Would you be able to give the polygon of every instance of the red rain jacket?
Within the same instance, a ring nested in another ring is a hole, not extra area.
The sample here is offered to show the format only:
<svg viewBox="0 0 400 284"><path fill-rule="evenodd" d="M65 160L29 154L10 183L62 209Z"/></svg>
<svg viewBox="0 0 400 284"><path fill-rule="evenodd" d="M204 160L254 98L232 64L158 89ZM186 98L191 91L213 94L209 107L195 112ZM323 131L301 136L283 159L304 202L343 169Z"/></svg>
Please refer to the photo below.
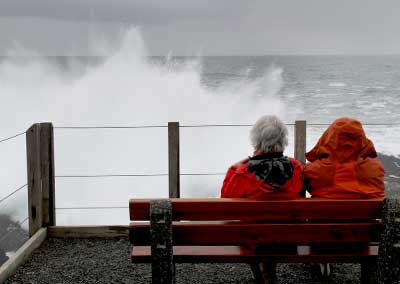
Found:
<svg viewBox="0 0 400 284"><path fill-rule="evenodd" d="M333 122L323 134L315 146L310 152L306 153L306 157L309 162L304 167L304 175L305 181L310 187L310 192L313 197L332 198L384 198L384 169L379 161L373 144L366 136L360 122L356 120L348 118L339 118Z"/></svg>
<svg viewBox="0 0 400 284"><path fill-rule="evenodd" d="M256 156L229 167L225 177L221 191L221 198L243 198L260 199L288 197L298 197L303 187L302 164L293 158L281 157L287 160L287 165L292 165L290 166L289 174L282 178L276 184L276 178L270 176L262 180L260 175L250 169L249 168L249 162L258 157ZM273 171L272 174L276 174Z"/></svg>

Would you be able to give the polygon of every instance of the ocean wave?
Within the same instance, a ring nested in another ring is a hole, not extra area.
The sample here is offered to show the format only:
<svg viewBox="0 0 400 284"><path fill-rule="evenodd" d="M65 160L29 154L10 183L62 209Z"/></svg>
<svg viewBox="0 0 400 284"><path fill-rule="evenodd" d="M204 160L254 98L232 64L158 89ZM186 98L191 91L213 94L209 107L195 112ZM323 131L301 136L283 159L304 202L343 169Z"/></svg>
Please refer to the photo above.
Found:
<svg viewBox="0 0 400 284"><path fill-rule="evenodd" d="M75 77L66 79L64 73L47 61L45 57L27 58L23 65L17 64L10 59L3 60L0 65L0 94L6 107L0 114L0 129L9 133L28 128L32 122L51 121L56 125L165 125L169 121L178 121L183 124L219 124L252 123L263 114L286 114L284 103L277 95L283 84L282 67L266 66L265 71L255 78L248 78L251 68L244 69L243 78L233 77L224 81L215 89L207 88L202 82L202 58L188 59L181 64L169 56L160 65L147 57L148 52L139 30L133 29L126 32L117 48L111 50L101 63L86 68ZM151 128L122 133L114 131L85 132L84 139L78 139L75 132L63 131L57 132L57 172L100 172L161 173L166 171L167 147L165 129ZM247 133L238 128L227 141L230 129L197 129L183 131L182 156L182 162L185 170L194 172L199 171L217 172L227 167L239 154L246 157L248 148ZM95 186L90 182L80 181L75 190L68 190L71 181L61 181L57 183L57 199L75 206L85 205L118 204L132 197L166 197L167 179L155 178L150 180L121 180L112 182L102 181ZM0 155L6 170L0 173L0 196L6 196L6 190L13 187L5 182L26 180L26 164L6 161L26 161L17 155L24 155L24 144L14 152L2 147ZM98 214L85 214L84 220L62 212L57 215L58 224L119 224L124 217L116 213L104 219L98 218ZM207 180L195 181L191 179L186 184L182 181L182 193L190 195L194 188L201 188L203 196L217 194L222 180ZM8 214L15 216L26 214L26 204L7 201ZM109 193L112 186L119 189L117 194ZM73 155L74 149L80 149L79 155ZM9 117L16 117L11 125ZM198 169L197 165L207 165L202 169ZM206 161L213 160L212 166ZM96 188L96 198L92 197ZM192 148L200 143L201 147Z"/></svg>

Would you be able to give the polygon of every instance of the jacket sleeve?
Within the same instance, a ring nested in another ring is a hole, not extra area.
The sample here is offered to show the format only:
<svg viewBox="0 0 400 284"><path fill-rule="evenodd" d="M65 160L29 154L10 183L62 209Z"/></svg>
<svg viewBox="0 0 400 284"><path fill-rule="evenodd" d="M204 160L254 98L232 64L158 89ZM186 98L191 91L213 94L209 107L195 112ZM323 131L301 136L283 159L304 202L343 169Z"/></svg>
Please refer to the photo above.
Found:
<svg viewBox="0 0 400 284"><path fill-rule="evenodd" d="M290 158L291 161L294 168L292 179L291 188L288 189L288 193L292 194L299 195L301 191L302 191L304 186L303 171L303 164L299 161L293 158Z"/></svg>
<svg viewBox="0 0 400 284"><path fill-rule="evenodd" d="M325 187L332 186L334 182L335 168L335 164L326 159L318 160L305 164L303 168L304 180L307 186L310 193L315 189Z"/></svg>
<svg viewBox="0 0 400 284"><path fill-rule="evenodd" d="M239 198L244 197L244 193L240 190L239 191L237 186L238 178L236 171L236 166L231 166L228 170L225 177L221 191L221 198Z"/></svg>

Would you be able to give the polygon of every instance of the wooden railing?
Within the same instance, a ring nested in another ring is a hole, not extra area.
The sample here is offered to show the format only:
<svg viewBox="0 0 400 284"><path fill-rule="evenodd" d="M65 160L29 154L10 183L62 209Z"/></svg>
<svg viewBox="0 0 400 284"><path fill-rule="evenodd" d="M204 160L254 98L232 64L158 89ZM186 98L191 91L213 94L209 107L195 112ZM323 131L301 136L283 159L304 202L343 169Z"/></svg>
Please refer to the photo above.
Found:
<svg viewBox="0 0 400 284"><path fill-rule="evenodd" d="M56 222L55 205L55 186L54 163L54 141L53 126L51 122L33 124L26 132L27 162L28 193L29 219L29 235L31 236L42 227L55 226ZM180 127L179 122L168 122L168 154L169 198L180 198L180 137L179 133ZM295 121L294 155L296 159L305 162L306 136L306 121Z"/></svg>

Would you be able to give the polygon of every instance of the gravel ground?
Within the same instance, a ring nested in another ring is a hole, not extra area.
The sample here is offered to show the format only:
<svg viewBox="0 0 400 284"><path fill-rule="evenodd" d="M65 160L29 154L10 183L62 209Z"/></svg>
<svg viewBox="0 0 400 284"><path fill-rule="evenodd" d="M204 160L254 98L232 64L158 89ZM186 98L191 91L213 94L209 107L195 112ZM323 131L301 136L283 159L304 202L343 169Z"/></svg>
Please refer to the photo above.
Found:
<svg viewBox="0 0 400 284"><path fill-rule="evenodd" d="M127 239L52 239L47 240L36 250L28 261L11 277L4 284L31 283L46 284L83 283L151 283L151 268L149 264L131 264L130 258L131 245ZM177 264L177 283L255 283L248 265L244 264ZM308 264L279 264L277 270L280 283L294 284L309 283L327 283L318 280L315 271L315 266ZM328 283L358 283L360 278L360 265L348 264L338 264L333 266L333 271Z"/></svg>

